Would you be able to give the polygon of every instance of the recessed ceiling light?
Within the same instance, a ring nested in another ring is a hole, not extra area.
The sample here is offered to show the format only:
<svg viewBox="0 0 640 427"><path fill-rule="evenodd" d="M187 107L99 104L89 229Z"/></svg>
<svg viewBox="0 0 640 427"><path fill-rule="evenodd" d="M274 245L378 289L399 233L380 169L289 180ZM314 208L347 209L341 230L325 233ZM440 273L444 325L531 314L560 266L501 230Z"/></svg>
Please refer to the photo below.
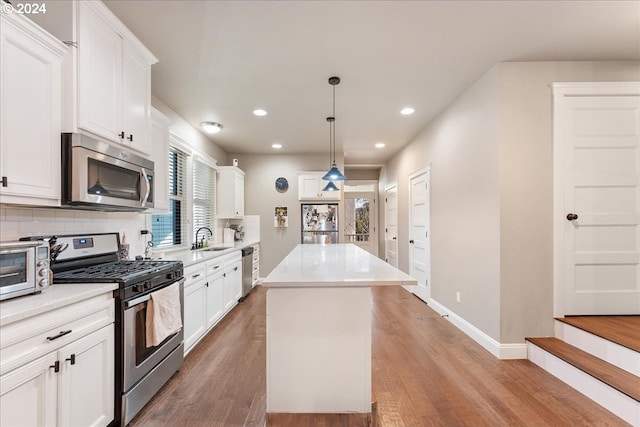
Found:
<svg viewBox="0 0 640 427"><path fill-rule="evenodd" d="M415 109L411 107L405 107L399 112L403 115L409 115L414 113L415 111Z"/></svg>
<svg viewBox="0 0 640 427"><path fill-rule="evenodd" d="M222 125L216 122L202 122L201 125L204 131L210 134L215 134L217 133L222 129Z"/></svg>
<svg viewBox="0 0 640 427"><path fill-rule="evenodd" d="M254 115L259 116L265 116L267 115L267 111L263 109L255 109L253 112Z"/></svg>
<svg viewBox="0 0 640 427"><path fill-rule="evenodd" d="M375 145L375 149L376 148L380 149L385 147L385 144L383 143L376 143Z"/></svg>
<svg viewBox="0 0 640 427"><path fill-rule="evenodd" d="M276 149L280 149L282 148L282 144L278 143L274 143L273 145L272 143L272 148Z"/></svg>

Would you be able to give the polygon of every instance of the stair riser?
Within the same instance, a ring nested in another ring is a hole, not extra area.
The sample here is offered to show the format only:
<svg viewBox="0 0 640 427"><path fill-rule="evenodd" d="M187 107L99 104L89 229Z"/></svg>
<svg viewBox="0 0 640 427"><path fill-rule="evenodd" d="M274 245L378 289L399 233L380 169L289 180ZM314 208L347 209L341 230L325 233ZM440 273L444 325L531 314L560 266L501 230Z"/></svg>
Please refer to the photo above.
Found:
<svg viewBox="0 0 640 427"><path fill-rule="evenodd" d="M633 374L640 377L640 353L597 336L568 324L556 320L555 325L555 336L565 342L593 355Z"/></svg>
<svg viewBox="0 0 640 427"><path fill-rule="evenodd" d="M591 376L556 357L535 345L527 341L528 359L600 405L624 420L634 426L640 426L640 402L637 401L605 384Z"/></svg>

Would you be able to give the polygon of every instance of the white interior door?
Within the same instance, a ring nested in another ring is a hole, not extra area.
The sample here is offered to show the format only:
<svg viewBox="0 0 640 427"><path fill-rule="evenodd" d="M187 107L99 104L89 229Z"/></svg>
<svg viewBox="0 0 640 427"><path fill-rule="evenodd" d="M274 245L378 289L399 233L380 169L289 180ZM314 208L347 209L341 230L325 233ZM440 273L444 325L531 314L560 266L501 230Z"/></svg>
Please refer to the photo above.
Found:
<svg viewBox="0 0 640 427"><path fill-rule="evenodd" d="M378 254L378 245L376 229L376 213L377 209L376 204L376 192L344 192L344 212L345 220L344 237L346 243L352 243L368 251L377 257Z"/></svg>
<svg viewBox="0 0 640 427"><path fill-rule="evenodd" d="M397 240L398 215L397 194L397 186L395 184L385 188L385 261L396 268L398 267Z"/></svg>
<svg viewBox="0 0 640 427"><path fill-rule="evenodd" d="M559 315L640 314L640 273L639 262L640 226L640 186L640 84L631 85L633 95L618 93L613 96L584 93L586 85L578 85L577 94L562 85L554 85L555 123L556 165L556 174L563 182L556 182L557 202L560 206L555 212L557 262L561 264L555 274L564 292L556 292L556 298L563 298ZM603 90L602 85L596 85L597 89Z"/></svg>
<svg viewBox="0 0 640 427"><path fill-rule="evenodd" d="M410 175L410 201L409 211L410 215L409 222L410 226L409 241L409 251L410 273L419 283L410 289L413 293L427 303L430 298L430 288L429 284L430 268L430 246L429 242L430 226L430 199L429 195L430 177L430 171L426 169Z"/></svg>

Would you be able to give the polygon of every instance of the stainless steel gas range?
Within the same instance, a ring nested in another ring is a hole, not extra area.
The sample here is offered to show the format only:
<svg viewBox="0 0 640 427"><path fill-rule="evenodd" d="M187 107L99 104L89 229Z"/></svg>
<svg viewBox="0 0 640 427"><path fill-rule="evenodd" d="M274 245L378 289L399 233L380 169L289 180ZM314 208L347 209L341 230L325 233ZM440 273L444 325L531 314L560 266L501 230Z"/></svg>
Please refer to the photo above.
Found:
<svg viewBox="0 0 640 427"><path fill-rule="evenodd" d="M156 346L147 347L146 342L147 307L152 293L175 284L180 286L181 319L184 319L183 302L183 264L178 261L156 261L152 260L126 261L118 260L120 245L118 233L107 233L66 236L57 236L57 243L67 247L60 253L52 267L55 283L98 283L113 282L119 284L119 289L115 291L116 314L115 331L115 425L126 426L133 418L183 364L183 328L166 338Z"/></svg>

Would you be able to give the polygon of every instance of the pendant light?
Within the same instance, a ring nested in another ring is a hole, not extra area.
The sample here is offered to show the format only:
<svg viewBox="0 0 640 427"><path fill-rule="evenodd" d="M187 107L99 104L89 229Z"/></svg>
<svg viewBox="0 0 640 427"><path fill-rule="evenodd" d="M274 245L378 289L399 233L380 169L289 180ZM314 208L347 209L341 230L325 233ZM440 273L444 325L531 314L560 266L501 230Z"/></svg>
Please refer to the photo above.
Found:
<svg viewBox="0 0 640 427"><path fill-rule="evenodd" d="M329 130L330 140L330 149L329 153L330 159L329 158L331 164L332 160L331 143L332 137L332 133L334 129L334 125L335 117L327 117L327 122L329 122L329 126L330 132ZM321 191L339 191L333 180L329 180L325 187ZM330 174L337 175L341 172L335 167L335 163L333 163L332 167L323 178L325 180L329 179L326 177Z"/></svg>
<svg viewBox="0 0 640 427"><path fill-rule="evenodd" d="M346 179L345 175L339 170L336 164L335 157L336 144L335 137L335 86L340 83L340 77L330 77L328 81L331 86L332 84L333 92L333 112L332 117L327 118L330 124L330 156L331 166L329 170L322 178L323 180L334 181L342 181ZM330 189L329 183L324 191L334 191L338 190L336 186L331 181L330 183L335 189Z"/></svg>

